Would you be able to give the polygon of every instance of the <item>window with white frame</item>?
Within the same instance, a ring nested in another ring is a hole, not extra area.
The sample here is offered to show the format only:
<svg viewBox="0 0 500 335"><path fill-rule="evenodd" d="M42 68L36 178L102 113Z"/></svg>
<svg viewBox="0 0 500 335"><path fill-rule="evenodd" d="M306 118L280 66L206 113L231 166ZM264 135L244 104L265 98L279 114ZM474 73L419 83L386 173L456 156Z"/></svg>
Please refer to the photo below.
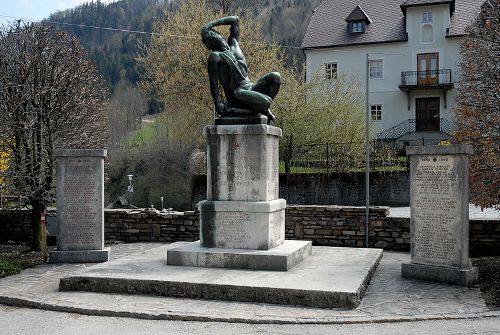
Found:
<svg viewBox="0 0 500 335"><path fill-rule="evenodd" d="M337 63L325 63L325 79L336 79L337 77Z"/></svg>
<svg viewBox="0 0 500 335"><path fill-rule="evenodd" d="M371 120L374 121L381 121L382 117L382 105L378 104L376 105L372 105L370 106L371 112Z"/></svg>
<svg viewBox="0 0 500 335"><path fill-rule="evenodd" d="M370 60L369 62L370 74L370 78L383 78L383 60L379 59L377 60Z"/></svg>
<svg viewBox="0 0 500 335"><path fill-rule="evenodd" d="M432 23L433 19L432 14L432 12L425 12L423 13L422 14L422 23Z"/></svg>
<svg viewBox="0 0 500 335"><path fill-rule="evenodd" d="M361 33L365 31L365 23L362 21L353 21L355 22L351 22L351 33Z"/></svg>

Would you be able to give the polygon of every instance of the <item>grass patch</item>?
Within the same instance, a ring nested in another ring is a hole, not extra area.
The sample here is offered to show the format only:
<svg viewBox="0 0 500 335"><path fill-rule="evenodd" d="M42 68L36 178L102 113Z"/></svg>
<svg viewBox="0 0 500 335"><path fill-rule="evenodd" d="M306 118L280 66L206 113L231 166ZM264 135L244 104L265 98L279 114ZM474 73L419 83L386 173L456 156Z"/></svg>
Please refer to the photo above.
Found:
<svg viewBox="0 0 500 335"><path fill-rule="evenodd" d="M305 166L290 166L290 173L293 174L319 173L350 173L363 172L365 171L364 167L355 167L339 171L332 169L327 170L327 169L323 167ZM376 166L370 165L370 172L397 172L406 171L407 169L406 167L401 165L385 166ZM285 174L285 166L283 161L280 161L279 166L279 174Z"/></svg>
<svg viewBox="0 0 500 335"><path fill-rule="evenodd" d="M128 137L128 145L142 145L152 143L155 139L157 135L157 126L156 121L148 123L143 123L140 129L133 131Z"/></svg>
<svg viewBox="0 0 500 335"><path fill-rule="evenodd" d="M19 260L14 257L7 255L0 254L0 278L1 278L20 273L24 269L32 266L32 262L25 260Z"/></svg>

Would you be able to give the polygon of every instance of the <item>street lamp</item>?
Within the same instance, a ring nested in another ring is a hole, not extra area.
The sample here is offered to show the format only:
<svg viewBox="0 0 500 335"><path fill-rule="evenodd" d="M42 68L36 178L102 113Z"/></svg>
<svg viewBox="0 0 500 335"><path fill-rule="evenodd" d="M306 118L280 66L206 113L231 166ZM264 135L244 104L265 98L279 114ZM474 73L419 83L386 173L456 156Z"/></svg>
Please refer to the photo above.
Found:
<svg viewBox="0 0 500 335"><path fill-rule="evenodd" d="M130 208L132 208L131 201L131 193L133 193L133 189L132 182L133 175L130 174L126 176L128 176L129 184L127 188L127 192L128 200Z"/></svg>
<svg viewBox="0 0 500 335"><path fill-rule="evenodd" d="M163 197L160 197L161 203L161 210L164 211L164 201L163 203L164 199Z"/></svg>

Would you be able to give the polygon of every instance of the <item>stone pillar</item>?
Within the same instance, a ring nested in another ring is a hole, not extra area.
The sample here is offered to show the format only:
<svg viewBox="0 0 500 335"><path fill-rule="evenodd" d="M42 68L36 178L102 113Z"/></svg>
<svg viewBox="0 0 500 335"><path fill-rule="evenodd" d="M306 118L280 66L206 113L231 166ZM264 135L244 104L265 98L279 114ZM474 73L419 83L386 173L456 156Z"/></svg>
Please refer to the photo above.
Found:
<svg viewBox="0 0 500 335"><path fill-rule="evenodd" d="M411 263L402 265L402 277L407 277L466 286L471 286L477 281L478 273L476 268L472 267L469 257L469 189L468 185L469 171L469 157L473 152L471 146L461 145L453 146L429 146L407 147L407 153L410 157L410 173Z"/></svg>
<svg viewBox="0 0 500 335"><path fill-rule="evenodd" d="M207 155L208 170L207 187L207 200L200 203L200 241L202 247L213 248L226 248L267 250L275 247L283 243L285 238L285 215L286 201L279 198L279 139L281 135L281 129L266 125L218 125L206 127L204 133L207 139L208 148Z"/></svg>
<svg viewBox="0 0 500 335"><path fill-rule="evenodd" d="M207 139L207 200L199 202L200 216L200 241L189 245L170 249L167 253L167 264L212 267L241 268L259 270L275 270L286 271L302 261L306 257L311 254L311 241L285 241L285 215L286 201L279 198L279 139L281 135L281 129L265 124L265 119L263 124L218 124L206 127L203 133Z"/></svg>
<svg viewBox="0 0 500 335"><path fill-rule="evenodd" d="M84 149L56 149L53 154L57 161L57 184L56 189L58 226L57 233L57 249L49 253L49 263L88 263L109 261L109 249L104 249L104 159L107 154L106 150Z"/></svg>

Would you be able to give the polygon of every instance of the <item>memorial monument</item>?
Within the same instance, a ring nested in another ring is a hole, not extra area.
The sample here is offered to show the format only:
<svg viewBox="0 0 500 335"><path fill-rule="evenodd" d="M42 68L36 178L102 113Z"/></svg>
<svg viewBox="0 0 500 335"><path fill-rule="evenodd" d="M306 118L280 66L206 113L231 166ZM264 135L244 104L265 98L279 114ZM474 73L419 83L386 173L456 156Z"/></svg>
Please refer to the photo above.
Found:
<svg viewBox="0 0 500 335"><path fill-rule="evenodd" d="M84 149L56 149L53 154L57 161L57 185L56 189L58 226L57 233L57 249L49 253L49 263L88 263L109 261L109 249L104 249L104 159L107 154L106 150Z"/></svg>
<svg viewBox="0 0 500 335"><path fill-rule="evenodd" d="M279 73L273 72L262 77L254 85L248 77L246 61L238 43L239 31L239 19L235 16L229 16L209 23L202 28L202 41L210 51L207 65L214 108L219 117L214 121L214 125L205 127L204 134L207 139L207 200L200 202L200 242L167 250L167 261L168 265L179 265L277 270L288 270L311 254L311 241L285 241L285 215L286 201L279 198L279 141L281 129L271 126L274 116L269 109L273 98L277 95L281 82ZM227 42L213 28L220 25L230 25L230 35ZM223 89L226 102L222 100L219 90L219 84Z"/></svg>
<svg viewBox="0 0 500 335"><path fill-rule="evenodd" d="M464 145L452 146L429 146L407 147L407 153L410 157L410 177L411 263L402 265L402 277L407 277L466 286L471 286L477 281L478 275L477 268L472 267L469 257L469 196L468 179L469 175L468 164L469 160L468 156L472 154L472 147Z"/></svg>

